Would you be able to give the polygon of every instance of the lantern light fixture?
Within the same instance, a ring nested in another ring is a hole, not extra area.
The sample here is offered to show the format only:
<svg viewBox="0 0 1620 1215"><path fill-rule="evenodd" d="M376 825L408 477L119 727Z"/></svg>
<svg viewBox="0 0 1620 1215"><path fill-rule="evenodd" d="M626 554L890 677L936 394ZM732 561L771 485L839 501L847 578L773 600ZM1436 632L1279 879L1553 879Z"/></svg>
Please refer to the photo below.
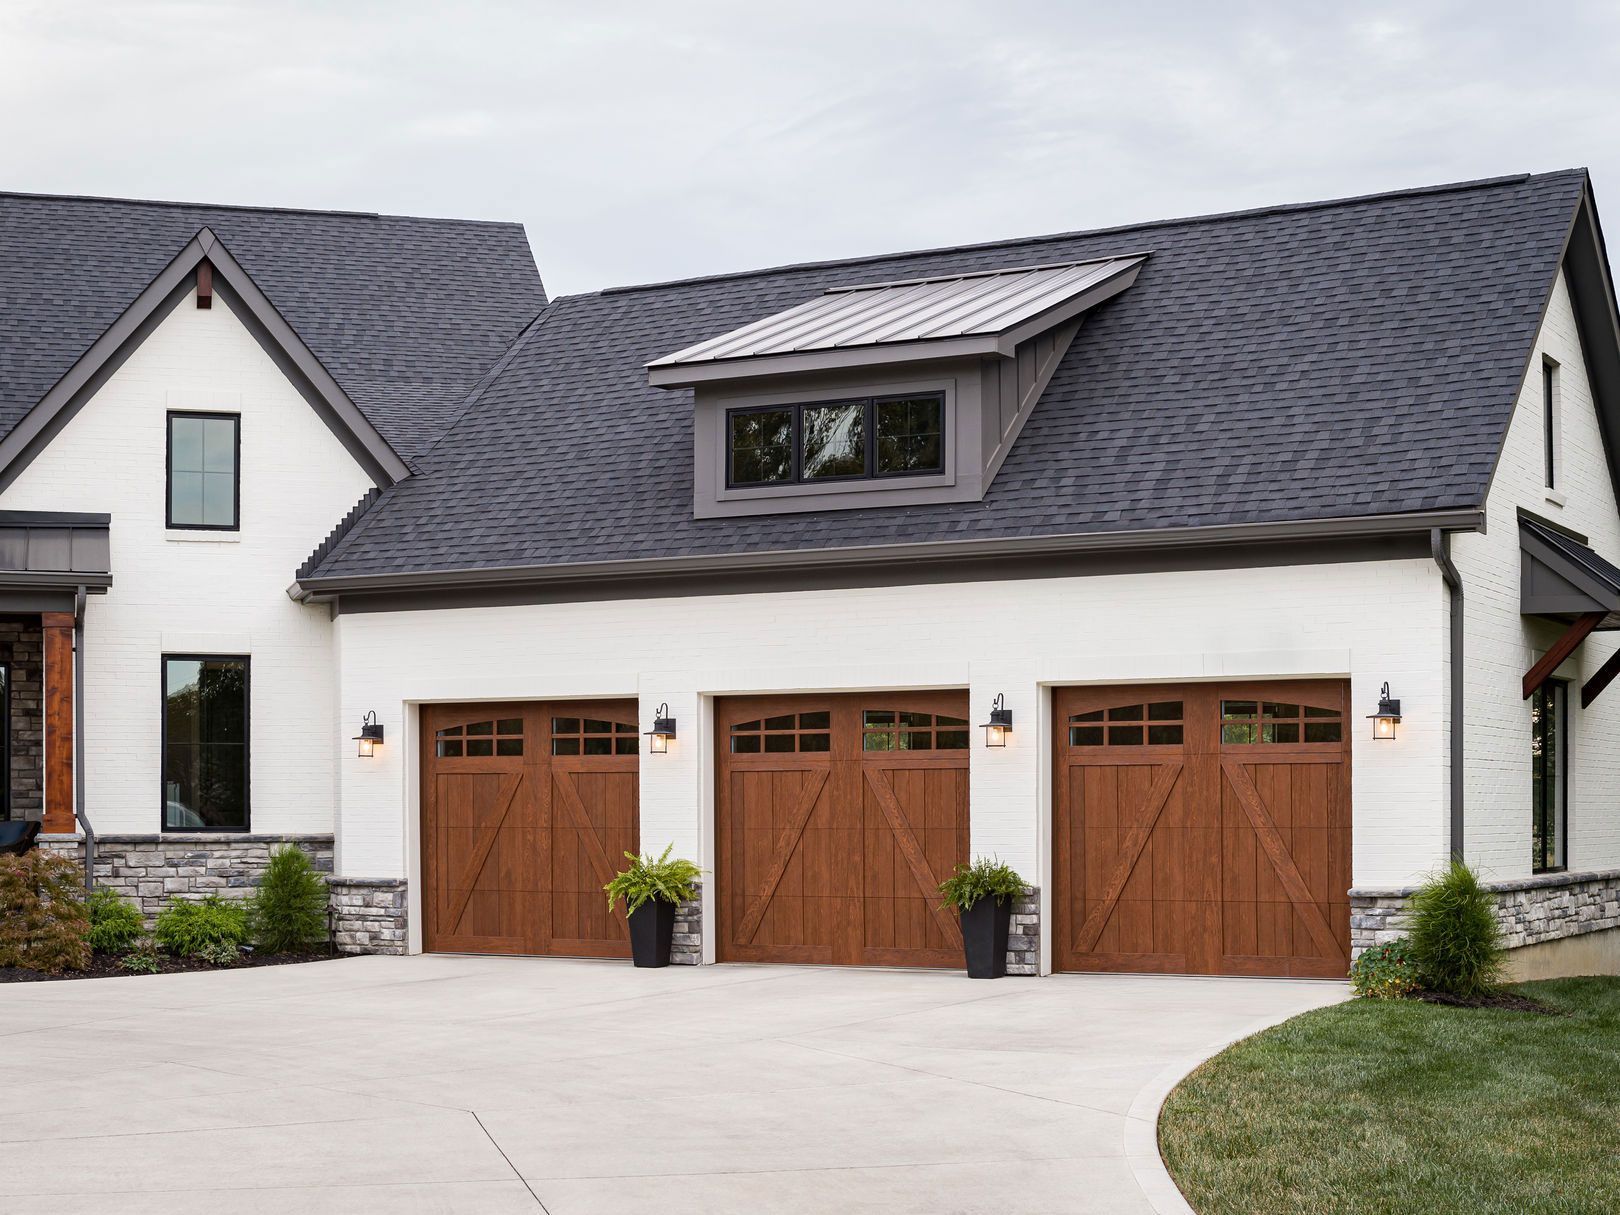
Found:
<svg viewBox="0 0 1620 1215"><path fill-rule="evenodd" d="M1005 707L1005 694L998 694L993 701L989 721L984 724L986 746L999 748L1007 746L1007 738L1012 730L1012 711Z"/></svg>
<svg viewBox="0 0 1620 1215"><path fill-rule="evenodd" d="M647 732L650 753L667 754L669 742L676 737L676 721L670 714L667 702L659 706L651 730Z"/></svg>
<svg viewBox="0 0 1620 1215"><path fill-rule="evenodd" d="M384 743L384 727L377 722L375 711L369 711L364 716L359 734L353 737L358 746L358 757L369 758L375 754L375 749Z"/></svg>
<svg viewBox="0 0 1620 1215"><path fill-rule="evenodd" d="M1401 708L1400 699L1390 697L1390 685L1386 681L1382 686L1377 712L1369 716L1373 723L1373 737L1377 740L1393 740L1396 736L1396 729L1401 719Z"/></svg>

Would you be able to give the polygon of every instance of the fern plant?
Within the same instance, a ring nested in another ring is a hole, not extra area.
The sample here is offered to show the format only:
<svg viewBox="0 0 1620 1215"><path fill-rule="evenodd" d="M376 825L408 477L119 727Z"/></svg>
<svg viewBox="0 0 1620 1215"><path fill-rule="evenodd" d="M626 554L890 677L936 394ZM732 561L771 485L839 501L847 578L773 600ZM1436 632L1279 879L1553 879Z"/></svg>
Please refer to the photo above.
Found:
<svg viewBox="0 0 1620 1215"><path fill-rule="evenodd" d="M675 904L695 898L697 893L696 882L704 871L692 861L682 858L669 858L673 845L668 845L659 857L624 852L631 865L604 886L610 912L620 900L625 904L627 914L635 911L651 899Z"/></svg>
<svg viewBox="0 0 1620 1215"><path fill-rule="evenodd" d="M1027 885L1012 867L994 858L981 856L975 859L972 865L958 864L951 875L938 886L946 907L962 911L969 909L982 898L992 898L999 904L1021 895Z"/></svg>

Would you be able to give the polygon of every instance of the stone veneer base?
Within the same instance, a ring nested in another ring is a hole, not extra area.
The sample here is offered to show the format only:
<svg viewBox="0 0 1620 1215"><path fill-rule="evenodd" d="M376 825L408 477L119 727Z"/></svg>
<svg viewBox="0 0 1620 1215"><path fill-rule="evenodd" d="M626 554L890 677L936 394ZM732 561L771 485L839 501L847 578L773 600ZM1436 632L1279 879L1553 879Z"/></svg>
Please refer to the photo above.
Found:
<svg viewBox="0 0 1620 1215"><path fill-rule="evenodd" d="M1484 883L1495 895L1504 945L1511 950L1620 927L1620 869L1548 874L1523 879ZM1354 889L1350 890L1352 959L1369 947L1403 936L1408 903L1417 886L1384 889Z"/></svg>
<svg viewBox="0 0 1620 1215"><path fill-rule="evenodd" d="M701 882L695 883L698 896L677 906L672 943L671 963L677 965L696 965L702 963L702 919Z"/></svg>
<svg viewBox="0 0 1620 1215"><path fill-rule="evenodd" d="M272 834L163 833L159 834L109 834L96 836L94 882L110 888L136 903L149 925L165 902L174 897L199 898L213 893L229 897L247 897L256 886L274 850L290 844L303 849L318 872L330 876L334 866L333 834ZM41 835L41 847L84 859L84 838L76 835Z"/></svg>
<svg viewBox="0 0 1620 1215"><path fill-rule="evenodd" d="M406 952L408 923L407 884L404 879L372 879L335 876L329 880L333 940L339 953L401 955Z"/></svg>
<svg viewBox="0 0 1620 1215"><path fill-rule="evenodd" d="M1038 888L1029 887L1014 903L1009 936L1007 956L1007 976L1038 976L1040 960L1040 901Z"/></svg>

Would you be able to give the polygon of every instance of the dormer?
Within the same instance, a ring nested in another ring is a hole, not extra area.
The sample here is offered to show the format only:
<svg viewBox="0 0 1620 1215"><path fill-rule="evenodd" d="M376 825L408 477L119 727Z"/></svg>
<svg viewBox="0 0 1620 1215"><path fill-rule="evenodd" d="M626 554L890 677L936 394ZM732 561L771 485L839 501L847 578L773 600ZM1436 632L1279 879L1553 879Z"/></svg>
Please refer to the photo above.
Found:
<svg viewBox="0 0 1620 1215"><path fill-rule="evenodd" d="M1133 285L1146 253L1081 262L1001 268L961 275L835 287L796 306L653 361L647 368L651 386L694 389L694 513L698 518L980 501L1090 310Z"/></svg>

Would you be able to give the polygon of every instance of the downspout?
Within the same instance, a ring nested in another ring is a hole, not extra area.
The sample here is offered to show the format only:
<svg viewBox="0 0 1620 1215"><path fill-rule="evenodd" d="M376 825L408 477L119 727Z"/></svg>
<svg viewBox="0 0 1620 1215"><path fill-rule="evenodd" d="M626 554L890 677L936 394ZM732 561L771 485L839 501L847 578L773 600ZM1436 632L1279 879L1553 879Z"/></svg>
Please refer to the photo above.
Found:
<svg viewBox="0 0 1620 1215"><path fill-rule="evenodd" d="M79 586L75 599L74 624L74 811L85 839L85 882L87 891L93 890L96 849L96 837L85 810L84 732L85 726L84 675L84 622L87 599L86 587Z"/></svg>
<svg viewBox="0 0 1620 1215"><path fill-rule="evenodd" d="M1430 533L1432 555L1448 588L1450 649L1449 749L1450 753L1450 819L1449 838L1451 858L1456 861L1464 860L1464 637L1464 584L1449 552L1449 534L1436 527Z"/></svg>

